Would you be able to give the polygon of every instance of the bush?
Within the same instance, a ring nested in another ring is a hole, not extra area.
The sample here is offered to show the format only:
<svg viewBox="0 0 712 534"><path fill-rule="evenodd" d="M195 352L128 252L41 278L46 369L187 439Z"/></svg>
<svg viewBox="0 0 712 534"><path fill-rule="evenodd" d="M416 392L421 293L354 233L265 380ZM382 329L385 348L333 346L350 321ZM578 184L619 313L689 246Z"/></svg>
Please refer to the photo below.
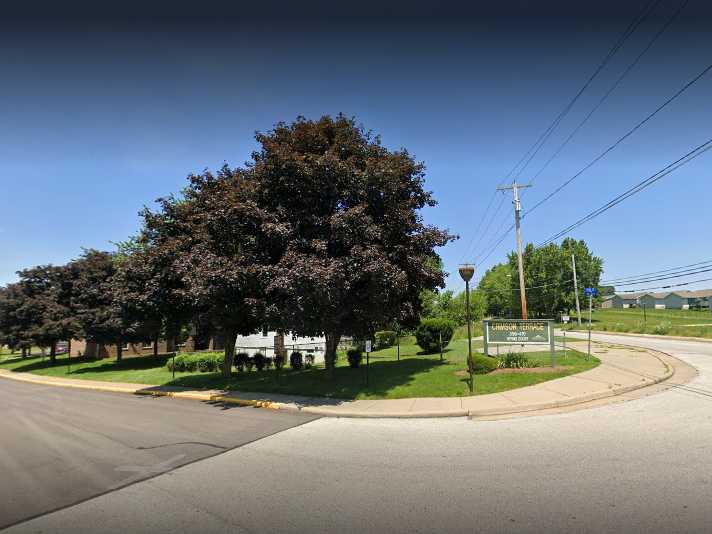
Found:
<svg viewBox="0 0 712 534"><path fill-rule="evenodd" d="M387 331L380 331L375 333L375 350L379 350L387 348L392 346L396 344L397 335L395 331L385 330Z"/></svg>
<svg viewBox="0 0 712 534"><path fill-rule="evenodd" d="M234 357L234 364L235 368L239 371L244 371L246 365L249 358L249 354L244 352L238 352Z"/></svg>
<svg viewBox="0 0 712 534"><path fill-rule="evenodd" d="M260 352L258 352L253 355L252 359L257 370L261 371L265 368L267 359L265 355Z"/></svg>
<svg viewBox="0 0 712 534"><path fill-rule="evenodd" d="M660 335L666 335L670 332L671 326L672 326L670 322L664 322L657 325L653 328L653 334Z"/></svg>
<svg viewBox="0 0 712 534"><path fill-rule="evenodd" d="M306 354L304 358L304 364L305 368L309 369L310 368L314 365L315 359L315 358L314 354Z"/></svg>
<svg viewBox="0 0 712 534"><path fill-rule="evenodd" d="M299 352L296 351L291 353L290 358L290 365L293 370L300 370L303 366L303 355Z"/></svg>
<svg viewBox="0 0 712 534"><path fill-rule="evenodd" d="M253 368L255 365L255 360L251 357L248 356L245 362L245 367L248 372L250 372Z"/></svg>
<svg viewBox="0 0 712 534"><path fill-rule="evenodd" d="M474 370L475 374L486 374L498 368L498 360L495 358L478 354L473 354Z"/></svg>
<svg viewBox="0 0 712 534"><path fill-rule="evenodd" d="M440 348L440 333L442 336L442 347L445 348L449 343L452 338L456 324L451 320L439 318L430 318L422 320L415 333L417 343L426 354L439 352Z"/></svg>
<svg viewBox="0 0 712 534"><path fill-rule="evenodd" d="M539 366L535 362L531 362L524 354L518 353L514 353L510 352L505 355L499 359L498 367L503 368L529 368Z"/></svg>
<svg viewBox="0 0 712 534"><path fill-rule="evenodd" d="M281 354L277 354L274 358L274 365L277 370L281 370L284 366L285 362L285 356Z"/></svg>
<svg viewBox="0 0 712 534"><path fill-rule="evenodd" d="M347 351L347 357L350 368L357 368L359 367L363 357L362 352L359 348L352 348Z"/></svg>
<svg viewBox="0 0 712 534"><path fill-rule="evenodd" d="M215 372L221 370L224 362L224 355L216 353L200 353L196 354L180 354L175 357L175 368L176 372ZM169 371L173 372L173 357L167 361L166 367Z"/></svg>

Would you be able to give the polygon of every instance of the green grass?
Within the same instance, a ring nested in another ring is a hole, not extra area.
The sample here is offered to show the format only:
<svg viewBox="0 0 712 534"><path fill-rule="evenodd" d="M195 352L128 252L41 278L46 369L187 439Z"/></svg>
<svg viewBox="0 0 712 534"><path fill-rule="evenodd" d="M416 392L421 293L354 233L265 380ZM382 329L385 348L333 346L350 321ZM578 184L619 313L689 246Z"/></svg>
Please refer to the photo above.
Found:
<svg viewBox="0 0 712 534"><path fill-rule="evenodd" d="M639 333L650 334L679 336L712 338L712 313L707 310L703 311L689 310L648 310L644 311L640 308L631 308L627 309L594 309L592 315L592 329L601 331ZM588 322L588 311L583 316L582 328L587 328ZM573 320L567 328L571 329L579 328Z"/></svg>
<svg viewBox="0 0 712 534"><path fill-rule="evenodd" d="M388 399L418 397L448 397L469 395L466 376L458 376L456 372L466 370L467 339L458 339L451 342L444 353L445 363L441 365L439 355L419 355L420 348L411 343L401 343L401 359L397 362L395 346L372 353L370 360L369 385L365 385L365 368L350 369L343 354L339 356L333 381L328 381L321 365L307 370L294 371L286 368L280 373L270 370L240 373L227 380L218 373L177 373L174 381L165 364L168 358L149 356L125 359L121 364L113 360L86 360L79 358L72 358L71 374L67 374L66 356L58 357L56 365L52 367L38 357L0 362L0 368L43 375L95 380L125 382L152 385L173 385L201 389L224 389L237 391L293 394L350 399ZM593 368L600 363L596 358L586 359L583 354L570 350L565 360L561 352L557 352L558 364L570 366L567 370L546 373L498 374L476 375L476 394L493 393L531 385ZM548 352L526 354L528 358L544 366L549 365L550 357ZM473 348L481 347L481 342L473 342Z"/></svg>

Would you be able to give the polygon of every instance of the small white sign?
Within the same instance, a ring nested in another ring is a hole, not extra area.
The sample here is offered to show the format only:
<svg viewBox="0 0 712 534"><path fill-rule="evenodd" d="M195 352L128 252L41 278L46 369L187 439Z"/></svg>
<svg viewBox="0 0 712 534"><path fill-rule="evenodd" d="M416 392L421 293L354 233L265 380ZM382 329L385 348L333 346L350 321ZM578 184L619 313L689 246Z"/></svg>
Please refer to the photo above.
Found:
<svg viewBox="0 0 712 534"><path fill-rule="evenodd" d="M365 345L365 350L368 354L369 353L372 351L372 344L371 340L366 340Z"/></svg>
<svg viewBox="0 0 712 534"><path fill-rule="evenodd" d="M568 323L570 320L570 316L566 315L562 315L561 318L563 323Z"/></svg>

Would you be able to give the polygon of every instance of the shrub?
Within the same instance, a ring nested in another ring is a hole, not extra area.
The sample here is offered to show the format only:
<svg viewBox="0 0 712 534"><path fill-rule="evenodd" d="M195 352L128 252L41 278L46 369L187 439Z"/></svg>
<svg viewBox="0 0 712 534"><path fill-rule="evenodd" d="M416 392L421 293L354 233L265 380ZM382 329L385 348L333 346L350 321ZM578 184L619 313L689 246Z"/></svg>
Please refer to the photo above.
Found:
<svg viewBox="0 0 712 534"><path fill-rule="evenodd" d="M257 370L261 371L265 368L266 364L266 356L260 352L258 352L253 355L252 359Z"/></svg>
<svg viewBox="0 0 712 534"><path fill-rule="evenodd" d="M302 368L303 364L303 355L299 352L296 351L291 353L290 358L290 365L293 370L298 370Z"/></svg>
<svg viewBox="0 0 712 534"><path fill-rule="evenodd" d="M175 370L178 372L213 372L221 370L224 362L224 355L215 353L200 353L196 354L183 354L175 356ZM166 367L169 371L173 371L173 360L172 358L167 361Z"/></svg>
<svg viewBox="0 0 712 534"><path fill-rule="evenodd" d="M666 335L670 332L671 326L672 326L670 322L662 322L664 323L660 323L653 328L653 334L660 335Z"/></svg>
<svg viewBox="0 0 712 534"><path fill-rule="evenodd" d="M306 369L310 368L314 365L315 359L315 355L313 354L306 354L304 358L304 365Z"/></svg>
<svg viewBox="0 0 712 534"><path fill-rule="evenodd" d="M266 357L265 360L265 369L271 369L271 366L272 368L274 362L274 358Z"/></svg>
<svg viewBox="0 0 712 534"><path fill-rule="evenodd" d="M251 357L248 356L245 362L245 367L248 372L250 372L255 365L255 360Z"/></svg>
<svg viewBox="0 0 712 534"><path fill-rule="evenodd" d="M514 353L510 352L505 355L499 359L498 367L503 368L526 368L537 367L538 364L529 360L524 354L518 353Z"/></svg>
<svg viewBox="0 0 712 534"><path fill-rule="evenodd" d="M347 357L350 368L357 368L359 367L363 357L362 352L359 348L352 348L347 351Z"/></svg>
<svg viewBox="0 0 712 534"><path fill-rule="evenodd" d="M240 371L244 371L246 365L249 358L249 354L244 352L238 352L234 357L234 365L236 369Z"/></svg>
<svg viewBox="0 0 712 534"><path fill-rule="evenodd" d="M380 331L375 333L375 350L379 350L387 348L392 346L396 344L397 335L395 331L384 330L386 331Z"/></svg>
<svg viewBox="0 0 712 534"><path fill-rule="evenodd" d="M495 358L478 354L473 354L474 370L475 374L486 374L498 368L498 360Z"/></svg>
<svg viewBox="0 0 712 534"><path fill-rule="evenodd" d="M425 353L434 353L440 351L440 333L442 336L442 347L445 348L449 343L453 335L455 327L455 323L451 320L439 318L431 318L422 320L415 333L417 343Z"/></svg>
<svg viewBox="0 0 712 534"><path fill-rule="evenodd" d="M284 366L285 362L285 356L281 354L277 354L274 358L274 365L277 370L281 370Z"/></svg>

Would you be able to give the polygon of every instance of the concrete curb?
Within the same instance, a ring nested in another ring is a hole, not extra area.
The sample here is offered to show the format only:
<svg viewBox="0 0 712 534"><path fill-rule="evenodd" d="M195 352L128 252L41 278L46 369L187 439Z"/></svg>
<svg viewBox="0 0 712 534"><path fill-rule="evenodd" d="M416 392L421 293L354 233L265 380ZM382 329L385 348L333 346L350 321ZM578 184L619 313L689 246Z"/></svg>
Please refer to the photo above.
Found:
<svg viewBox="0 0 712 534"><path fill-rule="evenodd" d="M196 391L169 391L150 388L157 386L147 386L131 387L139 385L114 386L85 383L76 379L63 379L59 381L48 380L39 375L32 375L28 373L16 373L0 368L0 377L35 384L50 386L118 393L127 393L136 395L196 400L204 402L217 402L239 406L271 409L330 417L357 418L427 418L499 416L548 410L574 406L621 395L666 381L674 375L674 369L655 353L673 357L663 352L645 348L648 352L662 363L666 370L665 374L654 378L644 377L640 384L612 388L608 391L594 393L561 400L509 407L478 410L457 409L453 410L437 410L414 412L395 411L391 412L347 411L335 411L329 408L302 406L266 400L246 399L223 394L203 393ZM641 348L615 343L609 343L634 348Z"/></svg>
<svg viewBox="0 0 712 534"><path fill-rule="evenodd" d="M600 330L592 330L592 334L604 334L628 337L638 337L663 340L692 341L697 342L712 343L712 338L691 337L681 336L674 336L660 335L625 332L619 332ZM567 333L588 334L588 330L566 330ZM653 350L652 348L647 350Z"/></svg>

